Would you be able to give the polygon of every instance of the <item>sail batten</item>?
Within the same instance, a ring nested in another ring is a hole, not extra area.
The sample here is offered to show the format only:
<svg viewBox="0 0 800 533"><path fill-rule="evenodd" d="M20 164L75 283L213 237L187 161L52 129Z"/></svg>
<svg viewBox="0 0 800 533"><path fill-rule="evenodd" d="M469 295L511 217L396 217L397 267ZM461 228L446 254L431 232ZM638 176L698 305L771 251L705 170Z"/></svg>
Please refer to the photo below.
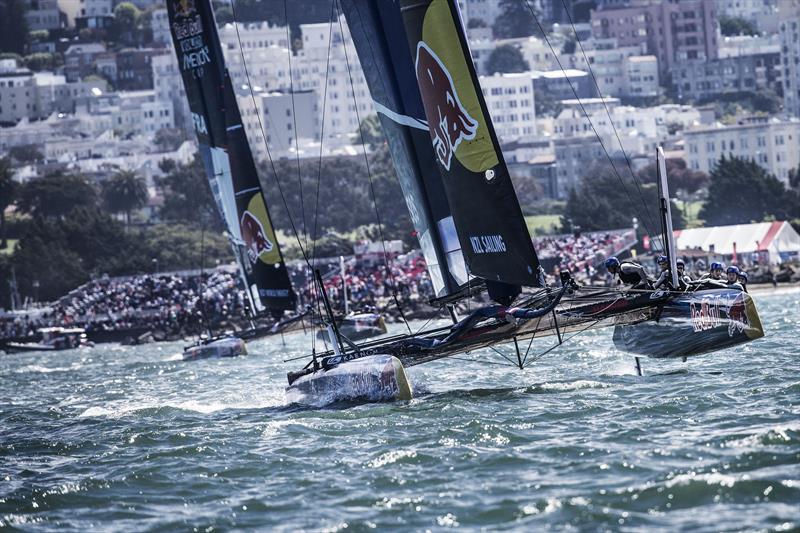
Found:
<svg viewBox="0 0 800 533"><path fill-rule="evenodd" d="M212 9L208 0L195 0L191 2L168 0L167 5L171 32L198 142L200 154L218 210L228 229L229 238L247 290L248 298L254 311L269 310L274 313L295 309L296 299L268 210L244 128L230 77L225 65Z"/></svg>

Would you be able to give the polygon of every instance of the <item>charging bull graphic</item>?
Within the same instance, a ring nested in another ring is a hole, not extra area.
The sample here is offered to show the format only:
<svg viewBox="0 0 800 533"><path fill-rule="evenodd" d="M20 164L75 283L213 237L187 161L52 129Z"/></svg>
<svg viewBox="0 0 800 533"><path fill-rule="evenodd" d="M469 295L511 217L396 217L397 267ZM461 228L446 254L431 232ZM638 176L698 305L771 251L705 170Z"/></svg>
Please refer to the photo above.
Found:
<svg viewBox="0 0 800 533"><path fill-rule="evenodd" d="M451 159L461 141L474 139L479 124L465 109L458 96L450 73L436 54L423 40L417 45L416 74L435 151L439 160L446 170L450 170Z"/></svg>
<svg viewBox="0 0 800 533"><path fill-rule="evenodd" d="M731 338L737 331L741 333L748 325L748 320L746 314L746 308L743 294L739 294L730 305L728 311L728 333Z"/></svg>
<svg viewBox="0 0 800 533"><path fill-rule="evenodd" d="M261 255L270 252L273 248L273 244L267 237L261 222L249 211L245 211L242 216L240 222L241 232L249 260L255 265Z"/></svg>

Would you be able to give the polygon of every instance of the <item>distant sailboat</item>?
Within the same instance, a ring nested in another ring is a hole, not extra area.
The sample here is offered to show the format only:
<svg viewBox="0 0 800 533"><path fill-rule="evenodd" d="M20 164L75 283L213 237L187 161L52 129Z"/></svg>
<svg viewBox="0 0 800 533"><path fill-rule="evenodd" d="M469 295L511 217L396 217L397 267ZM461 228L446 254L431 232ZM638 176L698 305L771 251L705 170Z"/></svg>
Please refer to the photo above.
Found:
<svg viewBox="0 0 800 533"><path fill-rule="evenodd" d="M242 122L229 74L225 66L213 13L207 1L181 1L169 0L167 4L170 26L202 160L217 207L227 227L229 239L237 262L252 316L267 312L275 319L296 308L296 299L268 210ZM237 355L245 350L243 340L234 336L207 339L185 351L187 358ZM244 336L255 336L260 332L252 331Z"/></svg>
<svg viewBox="0 0 800 533"><path fill-rule="evenodd" d="M288 374L287 400L317 404L340 400L380 400L407 399L413 394L403 368L504 343L514 343L516 358L503 356L509 364L523 368L532 362L517 342L554 334L561 345L567 333L578 334L590 328L616 326L615 343L634 354L655 357L688 357L760 338L764 334L755 306L748 294L731 288L698 286L696 292L656 291L628 291L604 287L580 287L563 271L559 286L547 286L520 208L480 87L455 0L400 0L392 2L340 1L385 134L437 296L433 302L450 308L455 325L354 345L332 339L333 351L313 355L302 369ZM458 321L451 304L483 290L497 304L481 307ZM662 207L667 218L669 202L665 176L662 171ZM672 246L668 251L675 267L676 252ZM668 224L664 223L664 235L672 235ZM522 286L534 292L521 295Z"/></svg>

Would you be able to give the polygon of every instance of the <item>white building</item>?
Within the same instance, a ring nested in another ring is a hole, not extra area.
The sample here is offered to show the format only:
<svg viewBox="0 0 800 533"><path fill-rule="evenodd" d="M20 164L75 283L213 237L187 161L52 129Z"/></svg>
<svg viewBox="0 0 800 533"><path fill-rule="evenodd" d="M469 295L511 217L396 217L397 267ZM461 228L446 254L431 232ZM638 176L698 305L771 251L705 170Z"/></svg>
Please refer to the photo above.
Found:
<svg viewBox="0 0 800 533"><path fill-rule="evenodd" d="M88 17L92 18L113 16L113 8L114 4L113 0L57 0L59 9L65 14L68 27L75 27L77 17Z"/></svg>
<svg viewBox="0 0 800 533"><path fill-rule="evenodd" d="M24 119L36 120L45 118L54 112L70 113L74 111L75 105L99 91L105 91L106 83L101 80L67 83L64 76L43 72L34 73L26 69L17 67L14 59L0 60L0 124L12 124Z"/></svg>
<svg viewBox="0 0 800 533"><path fill-rule="evenodd" d="M158 43L168 48L172 51L172 39L170 30L167 10L163 8L152 10L151 19L151 27L153 35L153 42Z"/></svg>
<svg viewBox="0 0 800 533"><path fill-rule="evenodd" d="M659 95L659 70L656 56L650 55L644 56L632 56L628 57L623 60L623 89L621 95L631 97L655 97Z"/></svg>
<svg viewBox="0 0 800 533"><path fill-rule="evenodd" d="M531 72L508 74L498 74L480 77L480 85L497 134L502 144L521 138L529 138L536 135L535 107Z"/></svg>
<svg viewBox="0 0 800 533"><path fill-rule="evenodd" d="M194 135L189 108L175 53L171 44L164 54L152 57L151 63L153 74L154 91L156 100L171 104L173 111L172 127L183 129L187 134Z"/></svg>
<svg viewBox="0 0 800 533"><path fill-rule="evenodd" d="M29 31L57 29L61 27L59 6L57 0L28 0L27 3L25 17Z"/></svg>
<svg viewBox="0 0 800 533"><path fill-rule="evenodd" d="M786 0L786 6L781 5L781 21L780 25L782 78L785 111L800 118L800 3L795 0ZM790 7L790 3L796 4Z"/></svg>
<svg viewBox="0 0 800 533"><path fill-rule="evenodd" d="M684 131L685 146L689 167L707 173L713 170L723 154L727 157L734 156L753 160L784 183L788 182L788 172L800 165L800 152L797 148L800 141L800 119L782 120L775 118L758 118L742 119L739 124L728 126L719 125Z"/></svg>

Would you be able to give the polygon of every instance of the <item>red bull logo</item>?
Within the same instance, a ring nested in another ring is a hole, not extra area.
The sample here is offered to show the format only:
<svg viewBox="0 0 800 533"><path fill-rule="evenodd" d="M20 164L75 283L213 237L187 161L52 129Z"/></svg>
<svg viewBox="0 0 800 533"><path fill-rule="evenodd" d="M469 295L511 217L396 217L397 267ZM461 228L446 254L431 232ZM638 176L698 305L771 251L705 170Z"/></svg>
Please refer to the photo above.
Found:
<svg viewBox="0 0 800 533"><path fill-rule="evenodd" d="M737 332L742 333L749 323L747 318L745 302L743 293L736 296L736 297L730 305L728 311L728 333L731 338Z"/></svg>
<svg viewBox="0 0 800 533"><path fill-rule="evenodd" d="M737 331L741 333L748 325L744 295L740 292L731 301L728 295L705 297L699 303L691 302L690 307L691 320L694 332L700 332L720 326L724 326L727 321L728 335L732 338ZM723 319L722 310L726 310L727 320Z"/></svg>
<svg viewBox="0 0 800 533"><path fill-rule="evenodd" d="M243 241L244 241L248 257L252 263L256 263L261 255L270 252L273 248L273 244L267 237L261 222L249 211L245 211L240 221L240 227Z"/></svg>
<svg viewBox="0 0 800 533"><path fill-rule="evenodd" d="M445 168L449 171L452 157L461 141L474 139L479 123L471 117L460 101L450 73L436 54L424 41L420 41L417 46L416 73L434 149L439 160Z"/></svg>

